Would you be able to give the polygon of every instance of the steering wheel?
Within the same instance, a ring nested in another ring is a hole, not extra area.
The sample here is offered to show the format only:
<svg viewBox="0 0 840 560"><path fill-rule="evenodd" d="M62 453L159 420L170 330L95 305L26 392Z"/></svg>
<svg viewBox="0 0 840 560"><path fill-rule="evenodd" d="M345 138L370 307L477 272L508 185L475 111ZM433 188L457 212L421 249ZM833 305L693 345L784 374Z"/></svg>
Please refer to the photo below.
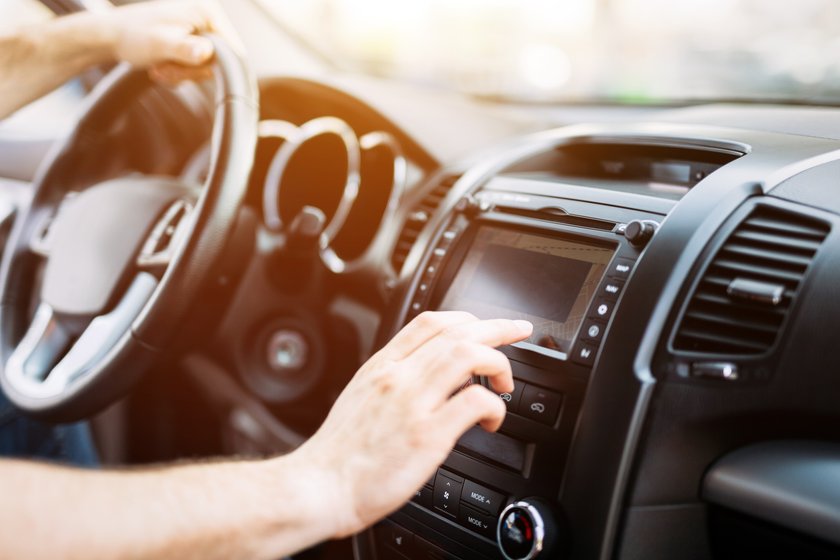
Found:
<svg viewBox="0 0 840 560"><path fill-rule="evenodd" d="M38 171L30 204L19 212L0 266L0 385L11 402L24 412L53 421L71 421L89 416L124 395L166 347L187 314L202 281L209 277L233 228L246 191L257 139L258 101L256 83L240 56L221 40L211 36L216 49L215 68L216 99L209 174L200 190L166 177L129 177L104 181L70 197L65 190L73 156L91 145L125 108L125 103L152 87L146 72L123 64L116 67L92 92L71 134L51 151ZM44 269L39 295L34 293L38 271ZM33 315L31 302L38 301Z"/></svg>

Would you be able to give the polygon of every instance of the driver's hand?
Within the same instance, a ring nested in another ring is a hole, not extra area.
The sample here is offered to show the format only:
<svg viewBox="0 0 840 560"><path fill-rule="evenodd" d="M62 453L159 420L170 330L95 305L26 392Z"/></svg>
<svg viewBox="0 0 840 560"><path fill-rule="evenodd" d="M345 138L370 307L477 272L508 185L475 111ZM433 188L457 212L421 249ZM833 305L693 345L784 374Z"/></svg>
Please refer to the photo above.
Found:
<svg viewBox="0 0 840 560"><path fill-rule="evenodd" d="M113 50L113 58L141 68L148 68L152 78L160 82L171 84L187 79L205 79L211 76L210 63L215 52L211 40L196 34L208 32L218 33L238 47L239 42L219 5L211 0L158 0L134 4L109 10L96 14L102 25L102 31L108 38Z"/></svg>
<svg viewBox="0 0 840 560"><path fill-rule="evenodd" d="M500 397L476 383L453 395L474 374L488 377L497 392L513 391L511 367L507 357L494 347L518 341L530 335L533 327L526 321L496 320L480 321L468 313L456 312L423 313L410 323L360 369L340 396L319 431L294 454L306 467L309 477L319 481L310 505L320 512L318 519L332 524L330 533L339 538L358 532L401 506L430 478L464 432L477 423L490 432L497 430L504 420L506 409Z"/></svg>

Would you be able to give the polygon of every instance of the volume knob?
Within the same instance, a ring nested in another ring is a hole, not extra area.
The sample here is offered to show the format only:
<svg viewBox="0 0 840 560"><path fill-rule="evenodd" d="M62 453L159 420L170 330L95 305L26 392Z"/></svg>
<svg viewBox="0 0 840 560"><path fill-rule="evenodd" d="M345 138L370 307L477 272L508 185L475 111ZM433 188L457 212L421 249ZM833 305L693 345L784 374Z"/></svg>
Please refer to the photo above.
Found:
<svg viewBox="0 0 840 560"><path fill-rule="evenodd" d="M538 499L529 498L512 503L503 510L498 520L497 529L497 542L503 557L507 560L533 560L539 558L550 558L556 541L557 527L553 513L548 505Z"/></svg>
<svg viewBox="0 0 840 560"><path fill-rule="evenodd" d="M631 244L637 247L641 247L647 244L656 232L660 224L652 220L633 220L626 225L624 236Z"/></svg>

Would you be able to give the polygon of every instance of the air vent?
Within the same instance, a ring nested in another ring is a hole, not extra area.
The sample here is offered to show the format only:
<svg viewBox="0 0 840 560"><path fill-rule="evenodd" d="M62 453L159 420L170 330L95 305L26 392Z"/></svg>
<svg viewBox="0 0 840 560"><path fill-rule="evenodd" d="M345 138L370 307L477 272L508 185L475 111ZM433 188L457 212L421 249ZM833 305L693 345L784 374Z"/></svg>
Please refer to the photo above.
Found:
<svg viewBox="0 0 840 560"><path fill-rule="evenodd" d="M460 176L456 175L450 175L445 177L432 188L412 210L407 217L399 236L394 250L392 254L391 261L394 271L400 272L411 249L424 228Z"/></svg>
<svg viewBox="0 0 840 560"><path fill-rule="evenodd" d="M760 355L772 348L813 257L828 233L828 226L800 215L762 206L757 208L729 237L708 266L689 303L674 340L674 349L709 354Z"/></svg>

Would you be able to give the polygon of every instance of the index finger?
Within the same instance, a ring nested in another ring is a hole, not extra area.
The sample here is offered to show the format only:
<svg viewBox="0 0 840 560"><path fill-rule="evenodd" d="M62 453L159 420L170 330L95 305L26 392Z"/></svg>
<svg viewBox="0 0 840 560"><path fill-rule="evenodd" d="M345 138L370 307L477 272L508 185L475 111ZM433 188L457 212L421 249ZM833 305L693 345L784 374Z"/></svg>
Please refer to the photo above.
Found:
<svg viewBox="0 0 840 560"><path fill-rule="evenodd" d="M425 312L420 314L394 336L378 353L382 358L396 361L405 358L421 346L445 330L458 325L479 322L474 315L465 312L453 311L442 311L440 312Z"/></svg>
<svg viewBox="0 0 840 560"><path fill-rule="evenodd" d="M454 340L458 339L470 342L474 342L494 347L505 345L520 341L530 336L533 331L533 326L530 322L522 320L496 319L490 319L452 325L440 331L435 337L442 337L448 340Z"/></svg>

